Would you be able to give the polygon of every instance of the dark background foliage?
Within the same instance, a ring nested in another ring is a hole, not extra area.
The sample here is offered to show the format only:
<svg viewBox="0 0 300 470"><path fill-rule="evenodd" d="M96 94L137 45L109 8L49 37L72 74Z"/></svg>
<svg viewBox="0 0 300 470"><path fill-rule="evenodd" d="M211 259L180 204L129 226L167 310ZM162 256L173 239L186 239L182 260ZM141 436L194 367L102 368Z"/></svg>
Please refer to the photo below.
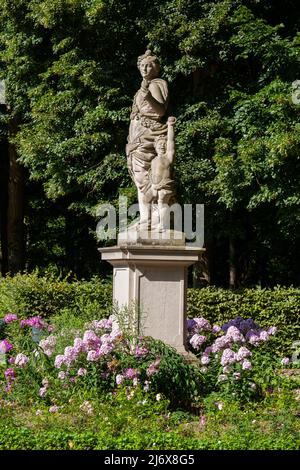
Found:
<svg viewBox="0 0 300 470"><path fill-rule="evenodd" d="M180 203L205 203L205 236L206 258L195 270L193 278L195 285L204 283L227 286L299 284L299 193L300 107L292 101L292 82L299 78L299 8L297 0L284 2L259 0L100 0L0 0L0 56L1 76L6 82L6 106L1 106L1 266L3 274L36 267L57 269L81 277L107 271L98 257L95 235L96 207L101 202L117 202L120 193L135 201L135 191L127 172L124 151L133 96L139 85L140 79L135 60L148 46L159 56L162 66L162 76L169 81L172 104L170 112L177 117L176 170Z"/></svg>

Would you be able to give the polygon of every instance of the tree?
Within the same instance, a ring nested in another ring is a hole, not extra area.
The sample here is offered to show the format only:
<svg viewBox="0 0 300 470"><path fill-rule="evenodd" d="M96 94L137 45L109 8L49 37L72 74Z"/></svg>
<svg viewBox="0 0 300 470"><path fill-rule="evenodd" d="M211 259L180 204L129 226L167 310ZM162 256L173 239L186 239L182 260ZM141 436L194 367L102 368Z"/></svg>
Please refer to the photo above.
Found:
<svg viewBox="0 0 300 470"><path fill-rule="evenodd" d="M29 181L28 231L31 235L27 251L32 254L38 242L30 221L45 215L45 207L52 207L48 219L54 222L59 210L62 231L74 234L72 240L59 236L65 263L77 256L77 249L95 227L95 208L99 202L116 200L120 192L134 197L134 191L126 169L124 152L131 101L140 79L136 69L136 57L149 46L160 57L164 76L170 84L173 107L170 112L177 117L177 142L176 169L180 202L205 203L205 226L208 257L206 277L213 283L222 284L284 283L299 282L294 269L299 261L299 123L299 106L291 101L292 82L299 77L299 23L296 0L288 0L288 9L278 1L256 0L106 0L1 0L0 34L2 74L7 78L11 118L20 123L14 140L20 161L27 169L36 187ZM95 253L97 245L91 240L91 252ZM82 265L79 257L72 270Z"/></svg>

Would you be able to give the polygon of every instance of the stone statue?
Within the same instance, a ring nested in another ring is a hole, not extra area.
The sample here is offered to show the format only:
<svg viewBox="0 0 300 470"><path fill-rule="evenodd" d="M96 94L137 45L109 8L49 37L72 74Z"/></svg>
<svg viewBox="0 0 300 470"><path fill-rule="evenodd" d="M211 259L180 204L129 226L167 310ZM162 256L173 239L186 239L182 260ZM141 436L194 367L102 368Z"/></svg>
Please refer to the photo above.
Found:
<svg viewBox="0 0 300 470"><path fill-rule="evenodd" d="M173 189L172 168L175 154L174 133L175 118L171 117L167 120L167 111L169 99L168 86L165 80L158 78L160 67L157 57L148 50L145 54L139 57L137 64L143 79L140 88L135 96L132 109L128 140L126 148L127 160L129 172L137 188L140 216L138 227L141 230L157 229L162 232L166 226L166 214L168 207L174 195Z"/></svg>

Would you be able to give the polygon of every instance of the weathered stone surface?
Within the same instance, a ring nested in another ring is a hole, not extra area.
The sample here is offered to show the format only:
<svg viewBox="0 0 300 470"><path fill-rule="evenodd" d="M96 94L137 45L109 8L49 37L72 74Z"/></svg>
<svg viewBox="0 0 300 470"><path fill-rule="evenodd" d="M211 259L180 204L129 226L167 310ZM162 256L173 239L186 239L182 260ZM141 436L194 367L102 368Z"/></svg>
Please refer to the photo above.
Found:
<svg viewBox="0 0 300 470"><path fill-rule="evenodd" d="M183 246L163 246L125 245L121 246L100 249L103 260L107 260L114 267L113 280L114 285L113 294L115 302L120 308L135 305L139 313L139 317L136 323L136 334L148 335L161 340L174 347L181 353L186 353L186 305L187 267L197 261L203 250L198 248Z"/></svg>

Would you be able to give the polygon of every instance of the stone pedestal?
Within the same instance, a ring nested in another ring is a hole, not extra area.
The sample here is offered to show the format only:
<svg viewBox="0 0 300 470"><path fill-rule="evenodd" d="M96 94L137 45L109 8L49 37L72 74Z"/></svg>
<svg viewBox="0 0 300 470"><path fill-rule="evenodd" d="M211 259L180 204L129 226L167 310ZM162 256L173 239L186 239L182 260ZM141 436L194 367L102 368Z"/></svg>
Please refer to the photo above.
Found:
<svg viewBox="0 0 300 470"><path fill-rule="evenodd" d="M124 244L120 246L99 249L102 254L102 260L108 261L113 267L113 298L119 308L135 305L139 314L136 333L147 336L151 336L161 340L172 346L182 353L186 352L185 344L186 340L186 304L187 268L199 259L204 249L186 246L164 246L156 245L152 246L142 245Z"/></svg>

